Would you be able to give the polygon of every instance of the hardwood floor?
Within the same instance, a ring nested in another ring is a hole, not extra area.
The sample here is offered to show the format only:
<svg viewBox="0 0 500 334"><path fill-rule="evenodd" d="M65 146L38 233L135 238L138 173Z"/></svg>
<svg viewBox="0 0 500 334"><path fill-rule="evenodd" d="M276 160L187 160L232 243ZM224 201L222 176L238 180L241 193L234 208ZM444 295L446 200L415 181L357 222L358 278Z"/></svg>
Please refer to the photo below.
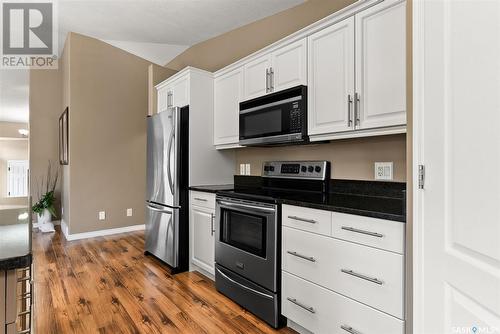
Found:
<svg viewBox="0 0 500 334"><path fill-rule="evenodd" d="M198 272L184 273L172 276L167 269L151 258L143 255L144 241L144 232L127 233L114 236L67 242L58 229L54 234L33 233L34 269L34 312L35 316L34 329L37 334L82 333L269 333L296 333L289 329L275 330L216 291L212 281Z"/></svg>

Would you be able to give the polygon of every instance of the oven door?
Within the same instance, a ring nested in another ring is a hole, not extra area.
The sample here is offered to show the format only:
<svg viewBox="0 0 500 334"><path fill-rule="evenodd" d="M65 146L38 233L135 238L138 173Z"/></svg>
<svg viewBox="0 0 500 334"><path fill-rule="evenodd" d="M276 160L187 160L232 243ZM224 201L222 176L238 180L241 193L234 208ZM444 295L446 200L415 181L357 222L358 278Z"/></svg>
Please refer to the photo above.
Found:
<svg viewBox="0 0 500 334"><path fill-rule="evenodd" d="M218 197L216 209L216 236L215 255L216 263L272 291L277 291L277 219L278 215L276 205Z"/></svg>

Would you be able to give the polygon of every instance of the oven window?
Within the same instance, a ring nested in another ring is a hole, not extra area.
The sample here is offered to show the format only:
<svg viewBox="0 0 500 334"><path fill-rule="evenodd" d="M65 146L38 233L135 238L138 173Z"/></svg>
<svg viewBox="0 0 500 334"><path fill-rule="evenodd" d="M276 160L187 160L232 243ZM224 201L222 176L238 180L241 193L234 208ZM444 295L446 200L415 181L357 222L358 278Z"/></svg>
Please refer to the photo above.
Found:
<svg viewBox="0 0 500 334"><path fill-rule="evenodd" d="M249 113L242 116L242 123L243 137L248 138L259 137L265 135L277 135L282 133L282 109L276 109L274 110L268 110L259 112Z"/></svg>
<svg viewBox="0 0 500 334"><path fill-rule="evenodd" d="M261 257L266 258L266 233L267 225L265 217L227 210L223 210L223 220L221 230L221 241L232 246Z"/></svg>

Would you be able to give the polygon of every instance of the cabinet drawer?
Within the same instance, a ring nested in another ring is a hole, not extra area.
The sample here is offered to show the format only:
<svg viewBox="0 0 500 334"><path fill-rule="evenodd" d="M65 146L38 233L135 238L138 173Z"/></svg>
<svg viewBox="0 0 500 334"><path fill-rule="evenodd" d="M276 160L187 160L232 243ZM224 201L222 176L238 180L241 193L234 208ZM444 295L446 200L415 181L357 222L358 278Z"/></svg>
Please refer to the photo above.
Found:
<svg viewBox="0 0 500 334"><path fill-rule="evenodd" d="M283 272L282 281L282 311L283 315L312 332L317 333L346 334L350 333L345 329L353 328L351 333L376 334L404 334L404 321L398 319L357 302L353 300L304 280L288 273Z"/></svg>
<svg viewBox="0 0 500 334"><path fill-rule="evenodd" d="M402 254L404 253L404 238L405 224L400 222L391 221L334 212L332 214L332 236L338 238L370 246L395 252Z"/></svg>
<svg viewBox="0 0 500 334"><path fill-rule="evenodd" d="M330 236L331 234L331 211L326 211L301 207L286 205L282 205L282 225L296 228L302 230Z"/></svg>
<svg viewBox="0 0 500 334"><path fill-rule="evenodd" d="M403 259L402 255L319 235L293 229L283 226L282 257L282 269L310 281L400 318L403 319Z"/></svg>
<svg viewBox="0 0 500 334"><path fill-rule="evenodd" d="M191 191L190 194L190 204L202 207L208 208L215 209L215 194L202 192L195 191Z"/></svg>

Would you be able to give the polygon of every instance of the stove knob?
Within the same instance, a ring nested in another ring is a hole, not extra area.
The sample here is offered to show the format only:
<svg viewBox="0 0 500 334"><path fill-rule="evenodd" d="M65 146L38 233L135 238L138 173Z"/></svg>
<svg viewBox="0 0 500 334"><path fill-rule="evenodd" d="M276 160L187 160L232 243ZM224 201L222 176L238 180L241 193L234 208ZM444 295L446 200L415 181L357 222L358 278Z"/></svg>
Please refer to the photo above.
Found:
<svg viewBox="0 0 500 334"><path fill-rule="evenodd" d="M269 166L269 170L272 172L274 172L275 168L274 166Z"/></svg>
<svg viewBox="0 0 500 334"><path fill-rule="evenodd" d="M315 172L318 173L320 173L322 168L320 166L316 166L315 168Z"/></svg>
<svg viewBox="0 0 500 334"><path fill-rule="evenodd" d="M301 166L301 172L303 173L307 172L307 167L305 166Z"/></svg>
<svg viewBox="0 0 500 334"><path fill-rule="evenodd" d="M308 168L308 172L311 173L314 171L314 167L313 166L309 166Z"/></svg>
<svg viewBox="0 0 500 334"><path fill-rule="evenodd" d="M269 167L271 167L267 165L265 166L264 167L264 171L267 172L269 171Z"/></svg>

